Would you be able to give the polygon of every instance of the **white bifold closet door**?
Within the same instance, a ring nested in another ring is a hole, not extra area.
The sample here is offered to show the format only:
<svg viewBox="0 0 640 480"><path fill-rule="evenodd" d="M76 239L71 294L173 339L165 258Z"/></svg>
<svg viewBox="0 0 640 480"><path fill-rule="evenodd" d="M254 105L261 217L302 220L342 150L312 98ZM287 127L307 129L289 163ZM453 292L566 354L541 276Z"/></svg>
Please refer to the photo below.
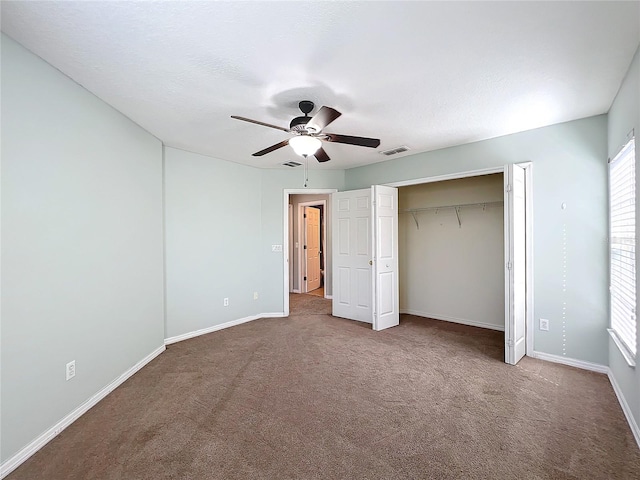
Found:
<svg viewBox="0 0 640 480"><path fill-rule="evenodd" d="M505 231L505 293L507 300L505 304L505 362L514 365L525 355L526 351L526 241L526 194L525 169L518 165L508 165L505 181L505 223L508 227Z"/></svg>
<svg viewBox="0 0 640 480"><path fill-rule="evenodd" d="M332 193L333 257L333 289L332 310L334 316L371 323L376 331L399 325L398 268L398 196L396 187L373 186L369 189Z"/></svg>

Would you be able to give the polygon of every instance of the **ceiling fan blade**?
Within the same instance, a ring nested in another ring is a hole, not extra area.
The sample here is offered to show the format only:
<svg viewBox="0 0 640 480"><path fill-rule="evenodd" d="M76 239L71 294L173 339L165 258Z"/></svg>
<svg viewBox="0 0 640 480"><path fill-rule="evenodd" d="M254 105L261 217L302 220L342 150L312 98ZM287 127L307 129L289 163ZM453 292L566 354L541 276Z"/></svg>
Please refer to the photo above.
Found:
<svg viewBox="0 0 640 480"><path fill-rule="evenodd" d="M284 131L289 133L290 131L289 129L270 124L251 119L245 117L237 116L232 115L231 118L251 123L268 127Z"/></svg>
<svg viewBox="0 0 640 480"><path fill-rule="evenodd" d="M380 144L380 140L378 139L363 137L352 136L335 134L326 134L326 140L331 142L348 144L352 145L368 147L373 148L377 148Z"/></svg>
<svg viewBox="0 0 640 480"><path fill-rule="evenodd" d="M341 113L334 109L329 107L323 106L309 121L306 125L307 130L313 133L317 133L319 132L328 125L341 116Z"/></svg>
<svg viewBox="0 0 640 480"><path fill-rule="evenodd" d="M283 147L288 145L288 139L277 144L271 146L258 152L252 154L252 156L262 156Z"/></svg>
<svg viewBox="0 0 640 480"><path fill-rule="evenodd" d="M330 159L325 150L321 147L315 152L314 156L316 157L317 161L321 163L329 161Z"/></svg>

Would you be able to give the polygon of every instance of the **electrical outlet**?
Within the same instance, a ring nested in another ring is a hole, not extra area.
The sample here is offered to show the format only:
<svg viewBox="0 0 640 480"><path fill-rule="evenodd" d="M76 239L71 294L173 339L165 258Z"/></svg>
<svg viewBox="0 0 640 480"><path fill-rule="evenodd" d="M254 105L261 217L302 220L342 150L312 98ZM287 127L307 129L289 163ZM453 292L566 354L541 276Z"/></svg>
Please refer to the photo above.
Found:
<svg viewBox="0 0 640 480"><path fill-rule="evenodd" d="M229 306L229 298L224 298L223 303L223 304L225 307Z"/></svg>
<svg viewBox="0 0 640 480"><path fill-rule="evenodd" d="M253 297L254 300L258 300L259 297L258 292L254 292Z"/></svg>
<svg viewBox="0 0 640 480"><path fill-rule="evenodd" d="M549 331L549 320L547 319L540 318L539 323L539 327L541 331Z"/></svg>
<svg viewBox="0 0 640 480"><path fill-rule="evenodd" d="M72 361L66 364L66 379L67 381L74 377L76 372L75 365L75 360Z"/></svg>

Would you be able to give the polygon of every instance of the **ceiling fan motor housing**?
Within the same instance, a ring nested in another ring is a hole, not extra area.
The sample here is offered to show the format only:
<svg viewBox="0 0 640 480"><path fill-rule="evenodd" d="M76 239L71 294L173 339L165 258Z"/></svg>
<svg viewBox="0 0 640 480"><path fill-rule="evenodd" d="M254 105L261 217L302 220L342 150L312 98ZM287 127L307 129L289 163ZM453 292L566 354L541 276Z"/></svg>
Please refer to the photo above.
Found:
<svg viewBox="0 0 640 480"><path fill-rule="evenodd" d="M298 132L306 132L306 126L309 121L312 118L308 116L301 116L293 119L290 123L290 130L292 130Z"/></svg>
<svg viewBox="0 0 640 480"><path fill-rule="evenodd" d="M308 114L312 111L314 107L314 103L310 101L304 100L299 102L299 108L304 114L304 116L297 117L293 119L290 123L290 130L298 132L307 132L306 126L311 118Z"/></svg>

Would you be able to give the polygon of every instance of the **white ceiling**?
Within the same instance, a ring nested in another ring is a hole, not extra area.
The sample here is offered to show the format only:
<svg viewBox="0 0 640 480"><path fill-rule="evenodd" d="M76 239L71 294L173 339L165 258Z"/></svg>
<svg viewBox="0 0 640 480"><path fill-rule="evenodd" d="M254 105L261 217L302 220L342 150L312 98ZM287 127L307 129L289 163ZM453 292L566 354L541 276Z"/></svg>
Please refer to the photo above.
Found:
<svg viewBox="0 0 640 480"><path fill-rule="evenodd" d="M406 144L411 150L399 156L485 139L607 112L640 42L640 2L296 2L207 2L1 1L3 31L169 145L231 161L266 168L279 167L285 161L300 160L288 146L260 158L250 154L288 138L288 133L231 119L230 115L244 116L285 127L299 113L297 102L307 99L339 110L343 115L324 130L334 133L381 138L379 149L325 143L331 161L321 165L311 162L317 168L348 168L389 159L377 152Z"/></svg>

